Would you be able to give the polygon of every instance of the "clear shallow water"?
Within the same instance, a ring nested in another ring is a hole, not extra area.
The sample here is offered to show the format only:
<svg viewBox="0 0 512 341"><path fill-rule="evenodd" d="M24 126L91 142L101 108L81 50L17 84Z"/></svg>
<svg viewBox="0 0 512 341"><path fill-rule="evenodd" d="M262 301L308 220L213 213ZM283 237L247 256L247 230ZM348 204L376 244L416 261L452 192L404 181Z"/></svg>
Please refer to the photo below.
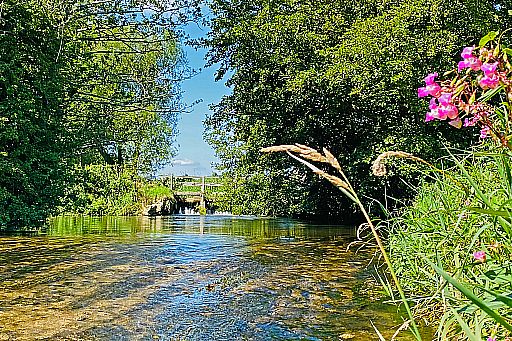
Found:
<svg viewBox="0 0 512 341"><path fill-rule="evenodd" d="M46 234L30 237L0 237L0 340L318 340L377 340L370 319L389 340L400 324L394 308L386 306L373 299L375 286L371 276L364 270L372 254L345 249L353 238L353 230L346 227L320 226L287 220L212 216L175 216L153 219L140 217L122 218L56 218Z"/></svg>

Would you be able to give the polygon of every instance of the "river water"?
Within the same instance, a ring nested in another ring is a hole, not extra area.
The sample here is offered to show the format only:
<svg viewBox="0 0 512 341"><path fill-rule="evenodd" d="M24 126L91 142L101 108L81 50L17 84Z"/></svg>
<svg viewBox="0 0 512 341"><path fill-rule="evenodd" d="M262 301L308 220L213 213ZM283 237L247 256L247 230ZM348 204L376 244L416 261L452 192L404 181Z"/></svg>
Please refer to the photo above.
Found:
<svg viewBox="0 0 512 341"><path fill-rule="evenodd" d="M122 218L57 218L52 221L48 231L36 236L0 237L0 340L378 340L370 321L389 339L401 323L395 308L381 303L376 299L378 287L367 269L372 253L368 251L347 250L347 245L354 240L353 228L317 225L290 220L210 216L174 216L154 219L140 217ZM405 336L398 340L411 339Z"/></svg>

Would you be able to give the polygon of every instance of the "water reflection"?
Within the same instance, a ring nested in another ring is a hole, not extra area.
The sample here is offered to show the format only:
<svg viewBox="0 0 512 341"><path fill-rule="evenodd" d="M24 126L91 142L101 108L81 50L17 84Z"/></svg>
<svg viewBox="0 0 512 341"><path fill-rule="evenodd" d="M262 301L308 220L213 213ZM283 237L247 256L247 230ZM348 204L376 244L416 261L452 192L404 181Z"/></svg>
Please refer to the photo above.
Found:
<svg viewBox="0 0 512 341"><path fill-rule="evenodd" d="M0 340L64 339L95 340L263 340L368 340L376 338L369 321L374 321L389 339L399 324L392 310L373 300L373 286L369 275L363 271L369 259L369 254L347 252L346 247L353 237L353 229L330 226L319 226L288 220L209 216L178 216L165 218L57 218L46 232L36 237L0 237Z"/></svg>

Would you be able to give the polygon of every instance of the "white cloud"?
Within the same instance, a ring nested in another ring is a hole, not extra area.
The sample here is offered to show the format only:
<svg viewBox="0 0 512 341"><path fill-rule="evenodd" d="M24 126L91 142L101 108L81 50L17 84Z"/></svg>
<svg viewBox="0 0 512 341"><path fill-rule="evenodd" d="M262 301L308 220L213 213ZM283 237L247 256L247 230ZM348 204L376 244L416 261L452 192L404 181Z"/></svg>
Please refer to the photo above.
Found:
<svg viewBox="0 0 512 341"><path fill-rule="evenodd" d="M198 164L198 163L192 160L188 159L175 159L171 162L172 166L193 166Z"/></svg>

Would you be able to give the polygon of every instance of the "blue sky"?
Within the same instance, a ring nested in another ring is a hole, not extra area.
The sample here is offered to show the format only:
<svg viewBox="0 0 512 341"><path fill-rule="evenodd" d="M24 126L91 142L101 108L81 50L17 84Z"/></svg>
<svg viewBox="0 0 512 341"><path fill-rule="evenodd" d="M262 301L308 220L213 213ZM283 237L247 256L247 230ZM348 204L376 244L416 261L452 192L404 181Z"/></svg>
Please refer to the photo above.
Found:
<svg viewBox="0 0 512 341"><path fill-rule="evenodd" d="M204 68L206 50L202 49L196 50L186 45L184 48L188 61L190 67L196 70L202 69L200 73L188 80L182 82L183 98L184 102L188 105L198 100L202 101L191 108L191 112L182 114L179 120L178 125L179 134L176 145L178 153L174 159L172 164L164 168L159 172L160 174L191 175L208 175L213 172L212 163L216 162L214 151L203 139L204 128L203 124L206 114L210 112L209 105L214 103L218 103L223 95L230 94L230 89L225 86L225 80L215 82L213 77L217 67ZM194 38L204 36L207 32L207 28L198 26L197 24L192 24L186 27L187 33Z"/></svg>

